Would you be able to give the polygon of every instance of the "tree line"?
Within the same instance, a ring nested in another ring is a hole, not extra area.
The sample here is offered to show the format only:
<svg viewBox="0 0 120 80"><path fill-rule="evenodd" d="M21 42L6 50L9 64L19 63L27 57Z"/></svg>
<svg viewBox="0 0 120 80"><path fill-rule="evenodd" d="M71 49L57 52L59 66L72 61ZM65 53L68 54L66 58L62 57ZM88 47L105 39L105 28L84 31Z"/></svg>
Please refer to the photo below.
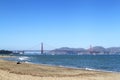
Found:
<svg viewBox="0 0 120 80"><path fill-rule="evenodd" d="M0 54L10 54L14 52L7 50L0 50Z"/></svg>

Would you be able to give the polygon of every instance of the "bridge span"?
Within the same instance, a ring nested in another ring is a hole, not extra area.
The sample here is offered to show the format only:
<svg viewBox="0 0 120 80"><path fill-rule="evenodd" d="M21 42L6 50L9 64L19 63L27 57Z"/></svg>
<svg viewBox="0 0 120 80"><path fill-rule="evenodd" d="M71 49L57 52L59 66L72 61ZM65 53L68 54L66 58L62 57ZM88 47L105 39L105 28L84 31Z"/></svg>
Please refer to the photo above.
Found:
<svg viewBox="0 0 120 80"><path fill-rule="evenodd" d="M41 50L12 50L14 54L15 53L23 54L30 53L35 53L44 54L50 52L52 50L45 50L41 52Z"/></svg>
<svg viewBox="0 0 120 80"><path fill-rule="evenodd" d="M15 53L23 54L28 53L35 53L44 54L49 52L50 51L52 50L45 50L44 48L43 41L40 45L40 48L37 50L32 49L34 48L23 50L12 50L14 54Z"/></svg>

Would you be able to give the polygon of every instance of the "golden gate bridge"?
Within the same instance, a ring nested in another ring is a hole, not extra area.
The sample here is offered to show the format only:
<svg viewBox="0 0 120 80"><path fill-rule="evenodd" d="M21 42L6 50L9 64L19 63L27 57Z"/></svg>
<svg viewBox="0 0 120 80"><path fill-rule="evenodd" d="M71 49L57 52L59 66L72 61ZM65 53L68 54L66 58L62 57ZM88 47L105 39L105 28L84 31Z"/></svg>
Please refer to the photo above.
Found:
<svg viewBox="0 0 120 80"><path fill-rule="evenodd" d="M44 47L43 41L40 45L40 49L38 50L29 49L23 50L12 50L14 54L15 53L23 54L28 53L35 53L44 54L52 50L45 50Z"/></svg>
<svg viewBox="0 0 120 80"><path fill-rule="evenodd" d="M31 53L35 54L33 53L44 54L48 53L52 50L48 50L44 49L44 45L42 41L39 45L39 50L35 50L34 48L34 50L32 49L33 47L29 49L23 50L13 50L12 49L13 53L23 54L27 53ZM93 54L93 48L91 44L88 50L90 53L91 54Z"/></svg>

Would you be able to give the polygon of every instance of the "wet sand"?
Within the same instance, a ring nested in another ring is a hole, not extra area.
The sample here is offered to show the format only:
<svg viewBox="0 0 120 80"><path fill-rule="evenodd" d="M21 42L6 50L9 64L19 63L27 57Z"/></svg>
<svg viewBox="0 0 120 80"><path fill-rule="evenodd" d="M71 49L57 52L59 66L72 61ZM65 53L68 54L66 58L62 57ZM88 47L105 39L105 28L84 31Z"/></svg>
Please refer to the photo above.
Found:
<svg viewBox="0 0 120 80"><path fill-rule="evenodd" d="M97 71L92 71L84 70L76 69L68 68L60 67L50 66L42 65L32 64L24 63L20 64L16 64L16 62L7 61L3 60L0 60L0 80L120 80L120 73L103 72Z"/></svg>

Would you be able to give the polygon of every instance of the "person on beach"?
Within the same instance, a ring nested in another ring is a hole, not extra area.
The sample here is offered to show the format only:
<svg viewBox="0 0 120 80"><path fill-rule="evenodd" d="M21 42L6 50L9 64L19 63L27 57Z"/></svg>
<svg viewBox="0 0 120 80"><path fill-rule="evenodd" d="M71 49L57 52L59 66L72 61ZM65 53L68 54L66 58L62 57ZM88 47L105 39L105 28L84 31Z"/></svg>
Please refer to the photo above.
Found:
<svg viewBox="0 0 120 80"><path fill-rule="evenodd" d="M20 60L19 62L18 60L17 64L21 64Z"/></svg>

